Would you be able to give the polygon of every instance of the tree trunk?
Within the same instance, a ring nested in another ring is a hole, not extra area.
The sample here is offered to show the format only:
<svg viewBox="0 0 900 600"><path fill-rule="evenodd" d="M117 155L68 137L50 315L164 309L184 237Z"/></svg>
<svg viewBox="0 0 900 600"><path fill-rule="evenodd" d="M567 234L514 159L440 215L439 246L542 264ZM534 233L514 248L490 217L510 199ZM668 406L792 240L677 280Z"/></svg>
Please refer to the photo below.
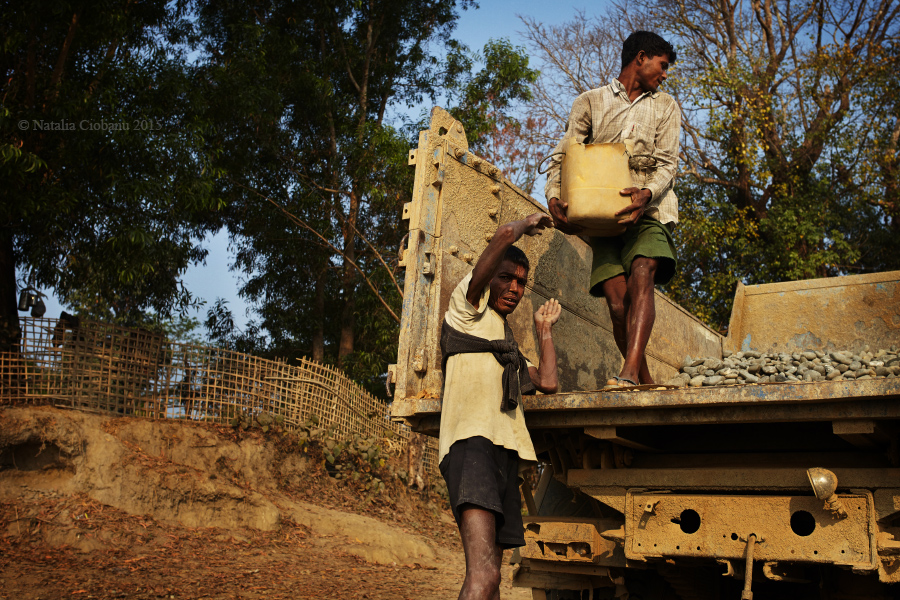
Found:
<svg viewBox="0 0 900 600"><path fill-rule="evenodd" d="M312 352L313 360L322 363L324 362L324 340L325 318L325 278L327 274L327 267L323 267L319 272L316 279L313 315L316 325L316 329L313 335Z"/></svg>
<svg viewBox="0 0 900 600"><path fill-rule="evenodd" d="M356 261L355 244L355 229L360 205L358 192L354 190L349 196L350 203L342 229L344 240L343 252L345 259L343 267L342 280L344 303L342 314L341 331L338 356L338 365L343 366L343 359L354 351L355 307L356 273L350 261Z"/></svg>
<svg viewBox="0 0 900 600"><path fill-rule="evenodd" d="M16 286L15 255L12 231L4 227L0 232L0 353L17 351L17 346L21 333L17 308L18 299Z"/></svg>

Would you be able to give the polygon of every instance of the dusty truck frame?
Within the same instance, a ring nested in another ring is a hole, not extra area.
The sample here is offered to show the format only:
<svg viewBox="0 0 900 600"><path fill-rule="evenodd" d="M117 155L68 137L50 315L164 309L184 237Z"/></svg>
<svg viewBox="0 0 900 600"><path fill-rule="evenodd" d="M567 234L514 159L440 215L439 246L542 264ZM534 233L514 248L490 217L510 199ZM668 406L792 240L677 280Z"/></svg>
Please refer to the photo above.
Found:
<svg viewBox="0 0 900 600"><path fill-rule="evenodd" d="M590 249L581 239L554 231L518 242L532 262L526 294L510 321L525 355L538 358L531 312L547 298L558 298L565 312L555 329L561 392L524 398L526 420L543 469L533 497L526 486L526 545L515 558L514 584L532 588L535 598L752 598L897 598L900 579L900 479L897 424L900 417L900 378L745 385L627 391L595 391L622 366L605 304L587 293ZM451 292L477 260L498 225L545 209L506 179L496 167L469 151L463 126L438 107L408 161L415 166L414 199L403 208L410 232L400 260L406 271L397 365L390 366L388 378L395 386L392 417L432 436L439 431L442 383L438 337ZM787 352L888 347L900 343L900 272L738 288L728 338L711 330L664 295L657 292L657 321L648 349L649 367L658 382L676 375L686 357L721 357L729 351ZM815 468L826 469L816 482L833 485L816 497L812 484Z"/></svg>

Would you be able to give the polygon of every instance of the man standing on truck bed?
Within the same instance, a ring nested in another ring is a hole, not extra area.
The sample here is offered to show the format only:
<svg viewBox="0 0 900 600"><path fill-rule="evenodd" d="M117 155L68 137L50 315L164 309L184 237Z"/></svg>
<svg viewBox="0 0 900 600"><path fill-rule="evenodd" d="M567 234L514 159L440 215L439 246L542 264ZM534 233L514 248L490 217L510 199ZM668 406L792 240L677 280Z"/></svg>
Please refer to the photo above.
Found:
<svg viewBox="0 0 900 600"><path fill-rule="evenodd" d="M667 70L676 60L676 53L671 44L653 32L637 31L629 36L623 44L621 73L606 86L583 93L574 102L563 139L553 152L560 152L570 137L581 143L633 143L629 165L634 186L619 192L631 198L631 204L616 214L628 228L618 237L590 237L593 255L590 289L592 295L605 297L609 308L615 340L625 360L620 374L607 382L608 387L653 383L647 364L645 352L655 319L654 284L664 285L673 277L676 265L675 250L670 230L678 221L677 198L673 192L681 126L681 111L674 98L658 89L667 76ZM567 202L560 200L560 160L555 157L548 172L545 194L557 228L565 233L578 235L580 229L566 219Z"/></svg>
<svg viewBox="0 0 900 600"><path fill-rule="evenodd" d="M503 549L525 545L518 478L520 461L537 461L525 423L520 400L522 392L554 393L557 388L557 364L551 329L562 313L558 301L550 299L533 314L541 353L539 367L534 366L519 352L507 319L522 299L529 269L528 257L513 245L523 234L534 235L553 224L549 216L539 213L499 227L473 269L453 290L441 333L444 385L441 415L439 460L441 472L447 482L453 514L459 527L466 558L466 574L459 599L499 599L500 569Z"/></svg>

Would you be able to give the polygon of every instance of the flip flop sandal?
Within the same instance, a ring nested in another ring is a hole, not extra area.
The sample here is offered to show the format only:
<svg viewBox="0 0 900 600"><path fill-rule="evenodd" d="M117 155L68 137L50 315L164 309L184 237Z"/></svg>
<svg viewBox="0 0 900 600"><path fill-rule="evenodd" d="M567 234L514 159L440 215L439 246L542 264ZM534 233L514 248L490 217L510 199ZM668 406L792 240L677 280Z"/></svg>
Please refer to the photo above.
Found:
<svg viewBox="0 0 900 600"><path fill-rule="evenodd" d="M608 383L604 386L603 390L610 389L619 389L624 388L635 387L639 385L630 379L617 376L615 376L609 379L616 380L616 383Z"/></svg>

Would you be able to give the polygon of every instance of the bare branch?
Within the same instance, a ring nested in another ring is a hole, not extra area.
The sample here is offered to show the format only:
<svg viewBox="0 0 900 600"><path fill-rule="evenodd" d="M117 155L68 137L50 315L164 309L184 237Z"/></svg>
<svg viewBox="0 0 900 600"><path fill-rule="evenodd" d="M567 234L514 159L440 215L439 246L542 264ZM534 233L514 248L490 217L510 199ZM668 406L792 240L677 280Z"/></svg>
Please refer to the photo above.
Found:
<svg viewBox="0 0 900 600"><path fill-rule="evenodd" d="M398 323L400 323L400 319L388 304L384 298L358 264L347 256L343 251L339 249L319 232L304 221L289 211L276 201L265 195L236 181L231 182L249 192L256 195L265 200L277 208L293 222L307 230L316 236L321 240L333 251L343 257L345 261L352 265L356 270L364 279L369 287L391 316Z"/></svg>

